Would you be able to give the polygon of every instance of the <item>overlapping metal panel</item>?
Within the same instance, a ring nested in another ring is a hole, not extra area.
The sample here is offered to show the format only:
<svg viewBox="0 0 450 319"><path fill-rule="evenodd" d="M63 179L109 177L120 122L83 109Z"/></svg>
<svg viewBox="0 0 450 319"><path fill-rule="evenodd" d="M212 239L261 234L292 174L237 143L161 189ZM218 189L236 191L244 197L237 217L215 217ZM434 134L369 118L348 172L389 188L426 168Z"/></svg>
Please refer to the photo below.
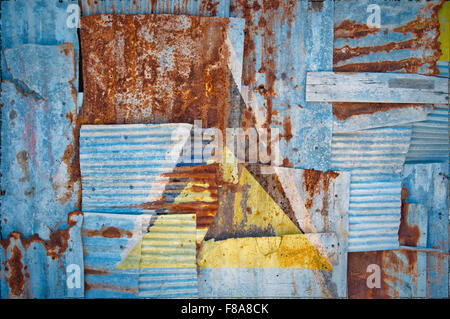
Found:
<svg viewBox="0 0 450 319"><path fill-rule="evenodd" d="M349 216L349 251L363 251L393 249L398 248L398 230L400 223L401 191L401 172L411 138L411 126L386 127L346 133L337 133L333 135L332 148L332 165L335 170L347 170L351 172Z"/></svg>
<svg viewBox="0 0 450 319"><path fill-rule="evenodd" d="M241 94L247 109L242 127L259 127L278 129L280 134L280 164L272 161L272 165L300 168L323 170L330 169L331 122L331 105L327 103L306 103L305 96L306 71L332 71L332 49L329 44L333 42L333 29L334 1L320 1L231 1L230 16L245 18L246 23L245 34L245 45L243 65L243 85Z"/></svg>
<svg viewBox="0 0 450 319"><path fill-rule="evenodd" d="M346 288L342 284L346 282L348 222L346 214L349 202L350 173L344 172L325 172L274 167L259 167L255 165L240 168L237 185L223 185L219 211L215 221L211 226L201 249L198 261L200 265L199 284L199 297L312 297L333 298L346 296ZM331 268L323 269L314 264L314 253L308 249L316 250L329 261ZM298 242L292 247L299 250L295 253L282 250L284 246L291 242ZM242 246L253 247L256 240L255 250L250 249L248 256ZM300 236L305 236L306 242L300 245ZM235 191L236 187L244 189L241 195ZM287 254L287 261L282 258L283 254ZM288 219L280 219L281 215ZM223 256L216 255L220 251Z"/></svg>

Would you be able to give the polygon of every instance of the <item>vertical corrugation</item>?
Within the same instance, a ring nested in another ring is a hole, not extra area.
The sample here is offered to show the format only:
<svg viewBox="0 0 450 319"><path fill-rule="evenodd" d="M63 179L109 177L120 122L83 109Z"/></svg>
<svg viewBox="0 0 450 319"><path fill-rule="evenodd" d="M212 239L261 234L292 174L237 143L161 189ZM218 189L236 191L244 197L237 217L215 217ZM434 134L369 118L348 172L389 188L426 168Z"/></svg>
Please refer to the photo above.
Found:
<svg viewBox="0 0 450 319"><path fill-rule="evenodd" d="M348 133L335 133L332 140L332 165L334 170L351 170L349 217L349 251L366 251L398 248L398 230L400 222L401 192L401 171L411 138L411 126L399 126L373 129Z"/></svg>

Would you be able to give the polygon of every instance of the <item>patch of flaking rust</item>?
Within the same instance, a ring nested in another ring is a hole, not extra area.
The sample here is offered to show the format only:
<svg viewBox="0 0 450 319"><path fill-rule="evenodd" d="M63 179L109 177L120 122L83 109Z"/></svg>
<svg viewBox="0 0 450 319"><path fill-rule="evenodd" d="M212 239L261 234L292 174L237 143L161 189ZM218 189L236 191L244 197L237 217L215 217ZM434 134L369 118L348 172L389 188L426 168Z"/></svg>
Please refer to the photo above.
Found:
<svg viewBox="0 0 450 319"><path fill-rule="evenodd" d="M84 287L86 292L87 291L94 289L103 290L107 290L120 291L126 292L133 293L138 293L138 290L134 288L123 287L102 283L94 283L85 281Z"/></svg>
<svg viewBox="0 0 450 319"><path fill-rule="evenodd" d="M9 284L11 294L18 296L22 296L24 292L24 286L25 286L23 270L23 265L22 260L23 256L21 251L16 244L12 249L12 254L8 261L9 269L11 270L8 281L8 286Z"/></svg>
<svg viewBox="0 0 450 319"><path fill-rule="evenodd" d="M325 172L313 170L303 170L303 189L308 196L305 202L305 206L307 209L311 209L313 205L313 202L315 194L324 194L328 192L330 182L338 177L339 173L332 171Z"/></svg>
<svg viewBox="0 0 450 319"><path fill-rule="evenodd" d="M379 112L385 112L394 109L409 108L413 107L418 108L422 108L426 107L422 104L408 104L396 103L398 104L390 103L350 103L342 102L344 103L337 102L333 102L333 114L337 119L342 121L347 119L353 116L364 114L373 114Z"/></svg>
<svg viewBox="0 0 450 319"><path fill-rule="evenodd" d="M38 234L34 234L26 237L21 233L15 232L10 233L6 239L0 240L0 244L5 250L11 245L12 239L19 240L24 248L27 249L29 248L31 244L36 243L41 244L46 251L47 256L53 259L53 260L61 257L63 253L67 252L68 246L68 242L70 238L70 232L71 228L75 226L77 222L73 216L82 215L82 213L78 211L73 212L69 213L67 223L69 225L65 228L55 229L50 229L49 239L42 239Z"/></svg>
<svg viewBox="0 0 450 319"><path fill-rule="evenodd" d="M102 225L101 229L97 229L93 230L89 229L83 229L82 232L83 235L89 237L96 237L115 238L119 238L126 237L130 238L134 235L133 234L132 232L114 227L113 226L105 227L105 225Z"/></svg>
<svg viewBox="0 0 450 319"><path fill-rule="evenodd" d="M358 24L354 21L347 19L344 20L338 25L334 27L334 38L356 39L364 37L370 34L374 34L378 33L381 29L370 27L366 24Z"/></svg>
<svg viewBox="0 0 450 319"><path fill-rule="evenodd" d="M292 124L291 120L289 116L285 116L284 119L283 124L284 134L283 136L286 141L287 142L288 142L292 139L293 135L292 134Z"/></svg>
<svg viewBox="0 0 450 319"><path fill-rule="evenodd" d="M87 275L105 275L109 274L109 272L108 270L100 269L93 269L86 267L84 269L84 274Z"/></svg>
<svg viewBox="0 0 450 319"><path fill-rule="evenodd" d="M417 247L420 236L420 229L418 225L408 225L408 212L409 204L405 202L408 192L407 188L402 188L401 197L401 215L399 231L398 232L400 245L410 246Z"/></svg>

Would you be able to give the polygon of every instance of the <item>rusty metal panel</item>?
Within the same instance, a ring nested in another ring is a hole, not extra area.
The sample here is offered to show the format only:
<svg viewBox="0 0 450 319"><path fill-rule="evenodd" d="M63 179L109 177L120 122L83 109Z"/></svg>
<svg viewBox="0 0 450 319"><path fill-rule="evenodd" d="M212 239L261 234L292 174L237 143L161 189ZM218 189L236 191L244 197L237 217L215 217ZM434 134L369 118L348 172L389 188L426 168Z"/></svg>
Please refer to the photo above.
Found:
<svg viewBox="0 0 450 319"><path fill-rule="evenodd" d="M411 125L406 126L386 127L353 132L339 133L333 134L332 147L332 165L334 170L347 170L351 172L350 200L349 213L349 251L364 251L390 249L398 249L398 229L400 222L401 190L401 172L409 145L411 137Z"/></svg>
<svg viewBox="0 0 450 319"><path fill-rule="evenodd" d="M401 221L399 232L400 250L390 250L374 252L349 253L348 266L348 298L448 298L448 201L448 182L446 174L448 167L445 163L433 163L431 164L406 164L402 173L402 198ZM371 272L367 267L374 264L380 266L380 287L368 287L367 280Z"/></svg>
<svg viewBox="0 0 450 319"><path fill-rule="evenodd" d="M83 238L85 286L85 298L134 298L138 297L139 287L139 266L141 254L141 243L143 222L142 217L137 215L94 213L86 213L82 231Z"/></svg>
<svg viewBox="0 0 450 319"><path fill-rule="evenodd" d="M233 115L229 106L233 95L232 89L240 83L240 73L233 65L242 56L244 20L240 19L199 17L180 15L101 15L81 18L81 33L84 85L84 101L81 113L81 121L88 124L157 123L173 122L193 124L194 120L202 120L204 126L224 129L232 119Z"/></svg>
<svg viewBox="0 0 450 319"><path fill-rule="evenodd" d="M0 5L2 14L1 23L2 34L1 39L1 45L2 49L9 49L24 44L57 45L64 43L71 43L73 47L73 53L75 61L76 79L73 84L76 90L78 87L78 71L79 49L77 31L76 27L71 28L67 23L70 13L68 9L71 4L74 5L78 2L71 0L52 1L32 0L15 0L13 1L1 1ZM1 60L2 79L12 80L11 76L7 70L4 57L2 55Z"/></svg>
<svg viewBox="0 0 450 319"><path fill-rule="evenodd" d="M333 70L337 72L403 72L430 75L439 75L443 63L437 61L441 58L443 40L438 13L443 6L445 1L403 1L365 0L361 1L336 1L335 8L333 64ZM418 104L372 103L333 103L334 130L349 131L419 121L423 121L426 114L430 111L427 106ZM380 15L380 27L370 27L369 23L378 11Z"/></svg>
<svg viewBox="0 0 450 319"><path fill-rule="evenodd" d="M83 222L83 213L76 211L69 214L66 221L57 228L51 229L48 239L36 234L29 236L25 236L21 233L17 232L10 233L7 238L0 241L0 260L1 264L0 281L1 297L14 299L21 298L80 298L84 296L83 267L83 254L81 240L81 226Z"/></svg>
<svg viewBox="0 0 450 319"><path fill-rule="evenodd" d="M448 298L448 265L449 243L448 222L449 224L448 195L448 163L433 163L431 164L410 164L404 166L403 173L403 186L405 190L405 203L417 203L425 206L428 217L428 233L426 248L436 249L444 253L431 253L427 254L427 297L438 298Z"/></svg>
<svg viewBox="0 0 450 319"><path fill-rule="evenodd" d="M244 55L242 97L246 105L246 118L241 127L262 127L280 130L280 163L271 164L289 167L325 170L329 169L331 137L331 105L327 103L306 103L305 96L306 71L332 71L332 49L334 1L254 1L232 1L230 12L232 16L241 17L246 19Z"/></svg>
<svg viewBox="0 0 450 319"><path fill-rule="evenodd" d="M240 168L238 183L225 184L222 188L219 211L207 234L199 253L198 262L200 266L199 283L199 297L316 297L333 298L346 296L347 243L348 229L347 213L349 201L350 174L346 172L325 172L274 167L263 167L256 165L249 165ZM330 268L323 269L314 264L313 252L308 250L313 247L330 262ZM285 252L282 247L296 241L294 246L298 251L290 261L284 261L282 257ZM248 256L242 246L254 247L255 251L250 248ZM278 258L266 260L266 256L279 256ZM306 242L299 241L305 235ZM235 189L242 189L242 193L238 193ZM310 259L306 258L307 254L312 254ZM223 250L223 255L215 255Z"/></svg>
<svg viewBox="0 0 450 319"><path fill-rule="evenodd" d="M148 0L105 0L99 1L81 0L81 11L83 16L87 16L103 14L186 14L200 16L208 16L229 17L230 1L228 0L165 0L158 0L154 1Z"/></svg>
<svg viewBox="0 0 450 319"><path fill-rule="evenodd" d="M5 264L2 264L2 295L8 297L45 298L81 297L84 293L82 284L72 289L68 289L66 267L77 267L82 271L78 279L82 280L83 259L79 232L82 218L72 211L79 209L79 189L77 169L73 164L74 154L73 114L76 114L76 92L74 87L75 73L75 60L72 42L55 46L28 44L4 50L3 54L11 80L2 81L1 169L2 173L1 222L2 252Z"/></svg>

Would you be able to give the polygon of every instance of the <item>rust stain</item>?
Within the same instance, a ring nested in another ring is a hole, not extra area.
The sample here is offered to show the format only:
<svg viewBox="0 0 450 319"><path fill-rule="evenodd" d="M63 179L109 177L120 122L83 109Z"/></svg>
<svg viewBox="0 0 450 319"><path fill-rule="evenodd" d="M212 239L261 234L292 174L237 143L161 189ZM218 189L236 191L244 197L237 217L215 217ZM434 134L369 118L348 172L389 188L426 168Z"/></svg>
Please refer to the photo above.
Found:
<svg viewBox="0 0 450 319"><path fill-rule="evenodd" d="M203 14L213 16L217 16L217 8L220 3L221 2L217 2L214 0L202 0L200 6L200 10Z"/></svg>
<svg viewBox="0 0 450 319"><path fill-rule="evenodd" d="M12 255L8 262L9 267L11 271L8 282L10 288L10 292L14 295L19 296L23 295L24 291L24 276L22 272L23 266L22 260L23 256L21 251L17 245L15 245L12 250Z"/></svg>
<svg viewBox="0 0 450 319"><path fill-rule="evenodd" d="M108 290L121 291L133 293L138 293L138 290L136 289L124 287L115 286L102 283L89 283L86 281L85 280L84 287L85 291L91 290L93 289L104 290Z"/></svg>
<svg viewBox="0 0 450 319"><path fill-rule="evenodd" d="M375 251L373 252L354 252L348 253L347 282L347 297L350 299L373 299L388 298L389 296L385 287L385 273L383 270L383 251ZM375 264L380 266L381 270L381 288L367 288L367 278L371 275L367 271L367 267L371 264Z"/></svg>
<svg viewBox="0 0 450 319"><path fill-rule="evenodd" d="M334 38L344 38L348 39L349 38L356 39L364 37L370 34L375 34L379 32L379 29L370 27L365 24L358 24L354 21L347 19L341 22L340 24L334 27Z"/></svg>
<svg viewBox="0 0 450 319"><path fill-rule="evenodd" d="M102 269L93 269L85 267L84 270L84 274L87 275L105 275L109 274L109 271Z"/></svg>
<svg viewBox="0 0 450 319"><path fill-rule="evenodd" d="M409 204L405 202L408 194L408 190L406 188L402 188L401 195L401 217L400 222L399 233L398 231L400 245L411 246L417 247L420 236L420 230L418 225L408 225L408 212ZM417 259L417 254L416 257Z"/></svg>
<svg viewBox="0 0 450 319"><path fill-rule="evenodd" d="M292 139L293 135L292 132L292 125L291 120L289 116L285 116L284 119L283 124L284 134L283 136L286 141L287 142L288 142Z"/></svg>
<svg viewBox="0 0 450 319"><path fill-rule="evenodd" d="M331 171L325 172L313 170L304 170L303 175L303 190L308 194L308 198L306 200L305 205L307 209L312 209L313 203L314 195L321 193L325 194L328 192L330 181L335 178L339 176L339 173Z"/></svg>
<svg viewBox="0 0 450 319"><path fill-rule="evenodd" d="M391 42L381 45L366 47L350 47L347 45L341 48L334 48L333 57L334 71L343 72L381 72L404 71L410 73L418 73L421 67L426 66L427 71L425 75L435 75L439 73L436 64L442 54L440 49L439 34L440 36L438 13L439 9L443 6L445 0L441 0L438 4L428 3L420 9L416 19L392 30L394 32L402 33L403 35L412 34L414 38L398 42ZM406 48L413 51L422 50L426 53L420 57L411 57L396 61L383 61L373 62L351 63L343 65L337 65L338 63L352 58L370 54L376 52L390 52L394 50L405 50ZM380 29L374 29L362 24L357 24L353 21L345 20L335 27L335 38L361 38L371 34L377 33Z"/></svg>
<svg viewBox="0 0 450 319"><path fill-rule="evenodd" d="M229 19L159 14L161 15L106 15L81 17L81 34L84 82L84 104L80 114L82 123L99 124L151 123L171 122L176 123L192 123L197 119L201 119L206 127L226 128L230 113L229 106L233 81L228 65L229 51L226 42Z"/></svg>
<svg viewBox="0 0 450 319"><path fill-rule="evenodd" d="M92 237L96 237L115 238L119 238L126 237L130 238L133 236L132 232L114 227L110 226L109 227L105 227L105 225L102 225L101 229L97 230L93 230L83 229L82 232L83 236Z"/></svg>
<svg viewBox="0 0 450 319"><path fill-rule="evenodd" d="M351 117L356 115L367 114L373 114L379 112L385 112L392 109L408 108L412 107L421 108L425 107L421 104L406 104L396 103L398 104L390 103L342 103L334 102L333 105L333 115L339 120L345 120Z"/></svg>

